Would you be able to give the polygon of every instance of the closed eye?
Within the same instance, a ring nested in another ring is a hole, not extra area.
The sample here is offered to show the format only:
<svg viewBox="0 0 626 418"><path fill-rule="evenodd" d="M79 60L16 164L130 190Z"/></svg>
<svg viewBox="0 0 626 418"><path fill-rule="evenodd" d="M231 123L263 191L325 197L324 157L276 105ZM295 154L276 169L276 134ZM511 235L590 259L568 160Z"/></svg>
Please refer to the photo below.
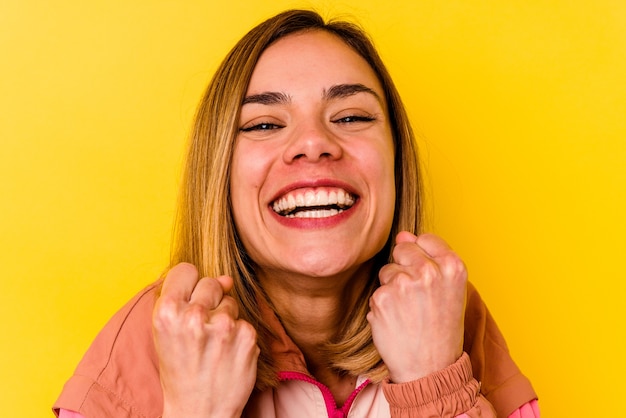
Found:
<svg viewBox="0 0 626 418"><path fill-rule="evenodd" d="M370 122L375 120L375 118L370 116L362 116L350 115L352 116L347 116L332 120L332 123L345 124L359 122Z"/></svg>
<svg viewBox="0 0 626 418"><path fill-rule="evenodd" d="M283 128L284 126L272 123L266 122L262 122L264 123L259 123L249 126L247 126L240 128L241 133L242 132L263 131L265 131L279 129Z"/></svg>

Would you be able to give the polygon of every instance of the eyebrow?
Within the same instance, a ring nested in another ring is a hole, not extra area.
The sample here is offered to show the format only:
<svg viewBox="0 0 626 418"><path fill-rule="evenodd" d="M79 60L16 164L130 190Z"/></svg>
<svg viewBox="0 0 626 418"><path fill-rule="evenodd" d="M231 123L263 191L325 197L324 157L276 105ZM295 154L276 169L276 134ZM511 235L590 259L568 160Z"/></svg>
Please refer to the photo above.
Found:
<svg viewBox="0 0 626 418"><path fill-rule="evenodd" d="M291 101L291 97L284 93L278 92L263 92L265 93L256 94L245 97L243 101L242 105L254 103L259 104L266 105L289 104Z"/></svg>
<svg viewBox="0 0 626 418"><path fill-rule="evenodd" d="M327 101L348 97L360 93L365 93L370 94L375 97L378 102L382 104L382 100L376 92L370 88L360 83L354 84L340 84L332 86L323 92L323 99ZM277 105L291 103L291 97L285 93L279 92L262 92L264 93L255 94L245 97L242 103L242 106L248 104Z"/></svg>
<svg viewBox="0 0 626 418"><path fill-rule="evenodd" d="M325 100L330 100L343 98L351 96L360 93L367 93L373 95L382 105L382 101L380 97L375 91L368 87L359 83L354 84L341 84L332 86L330 89L324 91L323 96Z"/></svg>

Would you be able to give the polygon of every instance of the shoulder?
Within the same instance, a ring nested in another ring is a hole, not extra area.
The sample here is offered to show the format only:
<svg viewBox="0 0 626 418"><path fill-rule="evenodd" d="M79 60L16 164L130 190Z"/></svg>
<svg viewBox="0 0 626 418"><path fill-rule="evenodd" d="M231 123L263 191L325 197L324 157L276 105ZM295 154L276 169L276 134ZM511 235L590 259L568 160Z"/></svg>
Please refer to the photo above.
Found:
<svg viewBox="0 0 626 418"><path fill-rule="evenodd" d="M481 391L493 405L500 415L506 416L519 407L537 397L529 380L522 373L514 361L510 353L504 337L483 300L474 286L468 282L467 300L465 322L464 351L470 355L474 377L481 382Z"/></svg>
<svg viewBox="0 0 626 418"><path fill-rule="evenodd" d="M54 408L63 408L80 412L86 416L112 416L121 417L158 416L162 407L162 397L158 369L158 358L153 344L151 320L154 305L162 281L157 281L141 291L128 302L110 319L97 336L75 370L74 374L66 384Z"/></svg>

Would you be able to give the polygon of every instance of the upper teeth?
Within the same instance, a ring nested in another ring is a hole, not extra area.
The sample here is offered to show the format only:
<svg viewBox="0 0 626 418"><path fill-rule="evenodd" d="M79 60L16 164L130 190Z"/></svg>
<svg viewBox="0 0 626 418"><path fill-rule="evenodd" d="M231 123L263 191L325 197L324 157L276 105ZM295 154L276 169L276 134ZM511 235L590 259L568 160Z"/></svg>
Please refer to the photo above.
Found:
<svg viewBox="0 0 626 418"><path fill-rule="evenodd" d="M336 208L329 210L325 208L321 210L309 211L310 212L319 212L318 216L304 215L307 217L317 217L330 216L339 213L342 209L347 208L353 205L356 198L349 193L342 189L334 188L330 189L324 188L315 188L317 189L297 190L288 193L275 201L272 206L273 210L278 213L285 216L289 215L298 208L317 208L327 206L336 206Z"/></svg>

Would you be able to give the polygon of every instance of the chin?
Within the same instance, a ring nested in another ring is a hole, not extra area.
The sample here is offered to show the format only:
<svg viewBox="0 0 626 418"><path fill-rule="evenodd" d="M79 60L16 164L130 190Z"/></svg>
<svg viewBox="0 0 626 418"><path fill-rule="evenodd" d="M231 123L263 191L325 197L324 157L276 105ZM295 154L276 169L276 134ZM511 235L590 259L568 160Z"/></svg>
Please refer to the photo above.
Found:
<svg viewBox="0 0 626 418"><path fill-rule="evenodd" d="M304 251L299 254L294 254L292 258L295 262L290 263L294 268L294 273L304 276L323 278L324 277L331 277L356 271L361 264L365 261L359 260L355 257L350 257L347 252L333 247L331 251Z"/></svg>

